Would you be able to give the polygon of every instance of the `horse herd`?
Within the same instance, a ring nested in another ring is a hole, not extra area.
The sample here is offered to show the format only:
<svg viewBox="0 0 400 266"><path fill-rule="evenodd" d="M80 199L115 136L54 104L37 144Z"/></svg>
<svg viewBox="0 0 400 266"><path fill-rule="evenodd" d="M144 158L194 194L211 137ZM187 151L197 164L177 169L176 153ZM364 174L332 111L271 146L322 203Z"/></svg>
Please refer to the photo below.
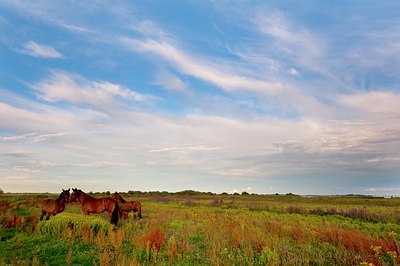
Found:
<svg viewBox="0 0 400 266"><path fill-rule="evenodd" d="M118 218L122 216L127 219L129 212L138 213L138 216L141 220L141 203L137 201L125 201L116 191L111 197L95 198L87 194L79 189L73 188L70 195L70 189L66 190L62 189L62 192L56 200L50 199L45 200L42 206L42 213L40 219L41 221L45 215L47 215L46 220L48 220L51 215L55 215L64 211L66 203L74 202L77 199L81 205L83 213L87 215L91 213L101 213L105 211L109 213L111 219L111 223L117 225Z"/></svg>

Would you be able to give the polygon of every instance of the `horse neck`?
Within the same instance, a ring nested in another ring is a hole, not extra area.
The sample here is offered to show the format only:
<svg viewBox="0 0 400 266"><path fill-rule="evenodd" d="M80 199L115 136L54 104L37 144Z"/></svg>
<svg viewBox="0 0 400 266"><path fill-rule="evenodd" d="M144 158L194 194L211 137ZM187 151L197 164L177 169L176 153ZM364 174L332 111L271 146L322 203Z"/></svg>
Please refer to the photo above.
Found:
<svg viewBox="0 0 400 266"><path fill-rule="evenodd" d="M81 190L78 196L78 199L80 203L82 203L87 199L96 199L88 195L82 191Z"/></svg>
<svg viewBox="0 0 400 266"><path fill-rule="evenodd" d="M64 200L64 198L63 191L55 201L58 202L60 202L63 198Z"/></svg>
<svg viewBox="0 0 400 266"><path fill-rule="evenodd" d="M57 203L57 205L61 205L66 203L66 200L62 192L59 197L55 200Z"/></svg>

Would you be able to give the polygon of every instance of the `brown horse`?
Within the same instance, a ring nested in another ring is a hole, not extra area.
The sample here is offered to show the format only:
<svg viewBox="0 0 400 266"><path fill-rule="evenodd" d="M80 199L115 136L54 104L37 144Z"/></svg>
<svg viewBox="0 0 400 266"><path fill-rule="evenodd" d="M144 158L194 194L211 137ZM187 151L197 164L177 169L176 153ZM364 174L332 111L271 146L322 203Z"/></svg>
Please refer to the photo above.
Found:
<svg viewBox="0 0 400 266"><path fill-rule="evenodd" d="M138 212L138 216L141 220L142 219L141 210L141 203L137 201L130 201L128 202L122 198L123 197L116 192L115 192L112 197L114 199L118 202L120 209L120 217L123 213L125 219L127 218L128 214L128 213L132 211L133 213Z"/></svg>
<svg viewBox="0 0 400 266"><path fill-rule="evenodd" d="M110 215L111 223L117 225L118 219L118 209L119 211L118 203L113 199L109 197L103 198L95 198L88 195L79 189L73 188L73 191L71 195L71 202L77 198L81 204L82 209L85 215L89 215L91 213L101 213L107 211Z"/></svg>
<svg viewBox="0 0 400 266"><path fill-rule="evenodd" d="M56 200L50 199L45 200L42 206L42 213L40 219L41 221L43 218L43 216L47 214L46 220L48 220L51 215L55 215L65 210L65 204L69 202L70 196L70 189L66 190L63 189L62 193L60 195Z"/></svg>

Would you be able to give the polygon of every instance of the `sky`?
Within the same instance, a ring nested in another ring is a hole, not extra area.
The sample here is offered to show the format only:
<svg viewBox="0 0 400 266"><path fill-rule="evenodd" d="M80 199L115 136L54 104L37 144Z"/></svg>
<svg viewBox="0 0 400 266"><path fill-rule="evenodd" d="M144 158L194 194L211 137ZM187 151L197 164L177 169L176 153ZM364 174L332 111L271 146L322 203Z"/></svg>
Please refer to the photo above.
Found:
<svg viewBox="0 0 400 266"><path fill-rule="evenodd" d="M156 0L140 1L40 1L0 0L0 188L7 192L58 192L63 188L76 187L86 191L180 191L188 189L207 192L244 192L263 194L275 193L400 195L400 21L398 1L230 1L221 0L165 1Z"/></svg>

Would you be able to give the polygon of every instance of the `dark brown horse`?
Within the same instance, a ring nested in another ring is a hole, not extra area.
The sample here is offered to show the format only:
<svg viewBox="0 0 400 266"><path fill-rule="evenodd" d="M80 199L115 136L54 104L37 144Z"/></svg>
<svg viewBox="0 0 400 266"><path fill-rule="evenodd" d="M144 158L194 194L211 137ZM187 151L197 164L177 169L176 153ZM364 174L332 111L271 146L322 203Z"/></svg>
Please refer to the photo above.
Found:
<svg viewBox="0 0 400 266"><path fill-rule="evenodd" d="M113 199L109 197L103 198L95 198L88 195L79 189L73 188L73 191L71 195L71 202L77 198L81 205L83 211L86 216L91 213L95 213L97 214L106 211L110 214L111 223L117 225L118 219L118 209L119 211L118 203Z"/></svg>
<svg viewBox="0 0 400 266"><path fill-rule="evenodd" d="M42 213L40 219L41 221L43 218L43 216L47 214L46 220L48 220L51 215L55 215L65 210L65 204L69 202L70 196L70 189L66 190L63 189L62 193L60 195L56 200L50 199L45 200L42 206Z"/></svg>
<svg viewBox="0 0 400 266"><path fill-rule="evenodd" d="M117 201L120 209L120 217L123 213L125 220L130 212L134 212L133 213L137 212L140 219L142 219L141 210L141 203L137 201L130 201L128 202L122 198L123 197L116 192L115 192L112 197L114 199Z"/></svg>

